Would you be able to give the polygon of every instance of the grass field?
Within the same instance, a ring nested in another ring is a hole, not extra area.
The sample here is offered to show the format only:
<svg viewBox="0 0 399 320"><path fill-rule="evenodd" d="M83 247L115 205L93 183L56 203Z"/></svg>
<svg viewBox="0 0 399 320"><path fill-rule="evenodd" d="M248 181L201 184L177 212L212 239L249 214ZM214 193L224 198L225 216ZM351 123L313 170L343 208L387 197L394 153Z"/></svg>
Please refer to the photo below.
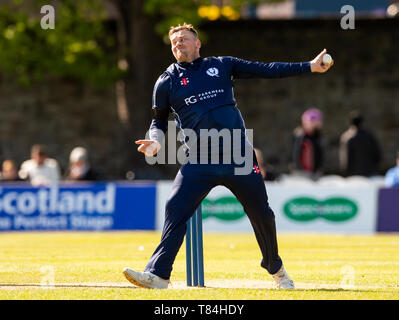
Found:
<svg viewBox="0 0 399 320"><path fill-rule="evenodd" d="M170 289L164 290L139 289L127 282L121 272L124 267L128 266L136 270L142 270L159 241L160 232L97 232L91 233L79 232L37 232L35 233L0 233L0 299L57 299L67 300L84 299L132 299L150 300L155 299L168 300L193 299L211 300L249 299L253 300L286 299L394 299L399 300L399 235L378 235L372 236L279 234L279 249L287 270L295 282L297 290L293 291L283 291L275 290L270 275L260 267L261 256L253 234L204 234L205 283L206 288L186 288L185 283L185 255L184 244L177 257L171 279L172 283Z"/></svg>

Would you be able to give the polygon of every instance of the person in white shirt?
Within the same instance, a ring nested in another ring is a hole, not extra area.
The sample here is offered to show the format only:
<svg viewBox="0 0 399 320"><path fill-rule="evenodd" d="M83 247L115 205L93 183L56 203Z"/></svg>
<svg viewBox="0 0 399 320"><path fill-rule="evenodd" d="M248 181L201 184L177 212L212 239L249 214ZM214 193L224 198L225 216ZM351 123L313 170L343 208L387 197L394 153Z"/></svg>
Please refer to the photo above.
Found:
<svg viewBox="0 0 399 320"><path fill-rule="evenodd" d="M33 145L31 149L31 159L27 160L22 163L18 174L21 179L29 181L33 186L47 186L58 183L60 179L60 169L58 163L55 159L49 158L45 145Z"/></svg>

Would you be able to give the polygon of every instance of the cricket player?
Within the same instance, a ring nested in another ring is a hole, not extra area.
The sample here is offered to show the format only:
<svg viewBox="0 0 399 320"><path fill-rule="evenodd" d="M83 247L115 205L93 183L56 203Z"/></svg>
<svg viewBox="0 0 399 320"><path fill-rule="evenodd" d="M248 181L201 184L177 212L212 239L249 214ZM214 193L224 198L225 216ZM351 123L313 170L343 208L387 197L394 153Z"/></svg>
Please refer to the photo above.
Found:
<svg viewBox="0 0 399 320"><path fill-rule="evenodd" d="M247 136L244 121L238 108L233 91L233 80L243 78L280 78L313 72L324 73L334 64L324 65L322 59L326 52L326 48L310 62L284 63L279 62L265 63L248 61L233 57L225 56L204 58L200 56L201 42L193 26L185 23L176 27L171 27L169 33L172 52L177 61L169 66L165 72L160 76L154 86L152 107L153 119L150 128L150 139L135 141L140 145L137 150L148 156L155 156L161 148L163 136L167 129L169 113L173 113L177 125L182 131L190 129L200 137L204 129L230 130L240 130L239 145L246 149L251 148L250 157L245 157L251 161L250 170L245 174L237 174L237 168L243 168L243 164L236 161L224 163L208 163L192 161L182 165L175 178L172 189L172 193L166 204L164 226L161 241L149 261L143 273L126 268L122 271L129 282L141 287L163 289L168 287L175 258L183 242L186 231L186 223L212 188L220 184L231 190L243 207L254 230L262 255L261 266L271 273L278 289L294 289L294 283L285 270L278 251L274 213L269 206L264 182L252 147ZM215 148L202 149L188 144L188 153L198 151L195 160L209 159L215 152ZM221 156L225 154L224 145L216 145L216 152ZM228 149L227 153L231 154L235 152Z"/></svg>

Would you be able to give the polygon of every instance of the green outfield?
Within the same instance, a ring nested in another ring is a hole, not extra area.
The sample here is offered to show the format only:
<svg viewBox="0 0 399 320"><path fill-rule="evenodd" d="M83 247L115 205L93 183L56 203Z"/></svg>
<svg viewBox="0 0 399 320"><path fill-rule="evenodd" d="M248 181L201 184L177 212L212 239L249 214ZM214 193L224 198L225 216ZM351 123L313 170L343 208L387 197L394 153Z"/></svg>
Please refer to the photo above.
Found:
<svg viewBox="0 0 399 320"><path fill-rule="evenodd" d="M159 241L160 232L131 232L64 232L0 233L0 299L139 299L143 300L158 299L201 299L205 300L258 299L399 299L399 235L374 235L376 236L279 234L279 249L287 270L298 288L294 291L280 291L274 289L272 279L260 265L261 256L253 234L204 234L205 284L207 288L186 288L185 283L185 251L183 246L174 265L171 289L163 290L139 289L127 282L122 274L122 269L127 266L133 269L142 270Z"/></svg>

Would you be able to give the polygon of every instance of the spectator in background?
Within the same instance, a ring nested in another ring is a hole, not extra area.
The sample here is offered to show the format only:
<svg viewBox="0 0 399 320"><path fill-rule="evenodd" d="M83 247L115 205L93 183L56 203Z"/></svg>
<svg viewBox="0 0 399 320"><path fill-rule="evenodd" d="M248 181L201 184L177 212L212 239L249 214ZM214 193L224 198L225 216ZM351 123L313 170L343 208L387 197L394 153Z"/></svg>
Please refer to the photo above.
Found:
<svg viewBox="0 0 399 320"><path fill-rule="evenodd" d="M301 117L302 125L301 127L297 127L294 131L293 138L293 148L292 157L293 173L304 174L312 178L316 178L322 173L323 159L323 151L321 143L321 133L323 126L323 113L318 109L312 108L305 111Z"/></svg>
<svg viewBox="0 0 399 320"><path fill-rule="evenodd" d="M388 170L385 176L385 183L386 187L399 187L399 151L397 151L396 160L396 166Z"/></svg>
<svg viewBox="0 0 399 320"><path fill-rule="evenodd" d="M359 175L368 177L369 176L376 175L378 171L378 165L381 159L381 152L377 141L371 132L363 128L363 117L356 111L352 111L349 116L350 124L349 128L341 135L340 142L339 156L340 162L340 167L343 173L347 176Z"/></svg>
<svg viewBox="0 0 399 320"><path fill-rule="evenodd" d="M98 180L98 173L93 170L90 165L88 157L88 153L86 149L82 147L76 147L71 151L69 161L69 166L66 178L68 180L80 181L85 180Z"/></svg>
<svg viewBox="0 0 399 320"><path fill-rule="evenodd" d="M18 175L18 172L17 167L14 161L10 159L6 159L8 160L3 161L2 166L1 177L1 181L21 181L21 180Z"/></svg>
<svg viewBox="0 0 399 320"><path fill-rule="evenodd" d="M19 171L19 176L21 179L29 181L33 186L47 186L53 184L58 183L60 179L60 171L58 163L55 159L49 158L46 147L44 145L34 144L31 149L31 159L27 160L23 162Z"/></svg>

